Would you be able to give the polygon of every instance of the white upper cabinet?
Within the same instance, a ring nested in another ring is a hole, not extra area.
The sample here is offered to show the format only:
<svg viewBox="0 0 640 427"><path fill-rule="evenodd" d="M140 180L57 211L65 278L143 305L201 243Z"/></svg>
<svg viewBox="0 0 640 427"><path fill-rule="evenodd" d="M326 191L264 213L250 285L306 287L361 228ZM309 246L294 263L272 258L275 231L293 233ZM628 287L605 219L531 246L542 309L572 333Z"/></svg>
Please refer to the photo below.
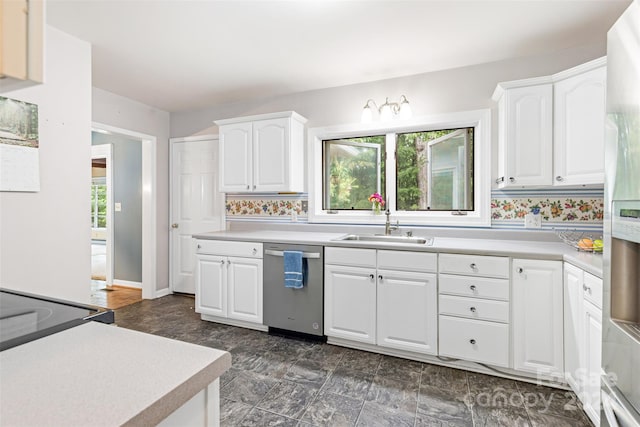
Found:
<svg viewBox="0 0 640 427"><path fill-rule="evenodd" d="M551 178L552 168L552 119L553 89L551 83L507 89L499 101L499 176L497 182L500 187L543 186L552 184Z"/></svg>
<svg viewBox="0 0 640 427"><path fill-rule="evenodd" d="M44 0L0 0L0 92L15 89L43 81L43 58L44 52L43 48L44 30Z"/></svg>
<svg viewBox="0 0 640 427"><path fill-rule="evenodd" d="M554 185L579 185L602 184L604 180L604 149L606 70L605 65L584 73L570 77L556 83L554 89Z"/></svg>
<svg viewBox="0 0 640 427"><path fill-rule="evenodd" d="M604 180L603 146L604 142L606 66L606 58L601 58L551 76L499 83L492 98L498 102L499 116L498 173L496 181L498 188L515 188L565 186L603 185Z"/></svg>
<svg viewBox="0 0 640 427"><path fill-rule="evenodd" d="M293 112L271 114L216 121L219 127L220 165L220 191L230 193L261 192L304 192L304 125L306 119Z"/></svg>

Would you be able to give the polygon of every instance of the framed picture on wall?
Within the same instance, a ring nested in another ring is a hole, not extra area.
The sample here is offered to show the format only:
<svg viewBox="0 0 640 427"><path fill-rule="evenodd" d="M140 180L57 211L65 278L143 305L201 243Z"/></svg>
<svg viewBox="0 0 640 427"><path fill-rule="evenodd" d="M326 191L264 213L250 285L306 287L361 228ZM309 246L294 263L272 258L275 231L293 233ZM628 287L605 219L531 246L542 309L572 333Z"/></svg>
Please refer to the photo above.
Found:
<svg viewBox="0 0 640 427"><path fill-rule="evenodd" d="M38 120L38 106L30 103L0 96L0 191L36 192L40 190L39 169L39 143Z"/></svg>

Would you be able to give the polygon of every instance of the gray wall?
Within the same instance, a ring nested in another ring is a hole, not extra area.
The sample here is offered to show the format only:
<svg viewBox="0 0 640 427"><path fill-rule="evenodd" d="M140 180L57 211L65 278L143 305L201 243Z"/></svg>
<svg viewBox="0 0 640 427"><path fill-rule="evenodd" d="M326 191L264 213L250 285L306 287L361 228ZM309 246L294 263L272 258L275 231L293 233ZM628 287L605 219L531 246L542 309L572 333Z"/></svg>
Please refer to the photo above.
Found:
<svg viewBox="0 0 640 427"><path fill-rule="evenodd" d="M362 109L368 99L373 98L379 106L388 97L397 102L402 94L406 95L411 105L414 117L435 114L488 108L492 108L493 133L493 166L497 165L497 104L490 99L498 82L549 75L606 55L606 42L548 54L507 60L380 81L299 93L266 99L257 99L252 101L211 107L206 109L171 114L171 137L178 137L217 133L217 127L213 124L214 120L248 115L290 110L294 110L308 119L307 128L360 122Z"/></svg>
<svg viewBox="0 0 640 427"><path fill-rule="evenodd" d="M123 280L142 283L142 142L115 135L110 135L92 132L92 145L112 144L113 203L121 203L122 211L113 213L114 239L114 281Z"/></svg>

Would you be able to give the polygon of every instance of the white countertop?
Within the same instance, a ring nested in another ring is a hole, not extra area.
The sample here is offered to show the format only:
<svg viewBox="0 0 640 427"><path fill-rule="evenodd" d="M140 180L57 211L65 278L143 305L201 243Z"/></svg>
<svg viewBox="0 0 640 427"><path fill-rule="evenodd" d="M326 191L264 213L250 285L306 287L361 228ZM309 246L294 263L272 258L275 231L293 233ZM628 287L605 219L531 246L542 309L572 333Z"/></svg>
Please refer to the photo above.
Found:
<svg viewBox="0 0 640 427"><path fill-rule="evenodd" d="M556 260L564 260L598 277L602 277L602 255L578 251L562 242L510 240L448 237L434 237L433 245L426 245L399 243L352 241L335 241L345 233L310 232L273 230L263 230L261 231L222 231L197 234L192 237L199 239L284 243L348 247L373 248L420 251L504 256ZM420 232L415 235L420 236Z"/></svg>
<svg viewBox="0 0 640 427"><path fill-rule="evenodd" d="M4 351L0 353L0 424L8 426L79 426L154 425L161 421L216 379L231 366L231 356L227 352L95 322L89 322Z"/></svg>

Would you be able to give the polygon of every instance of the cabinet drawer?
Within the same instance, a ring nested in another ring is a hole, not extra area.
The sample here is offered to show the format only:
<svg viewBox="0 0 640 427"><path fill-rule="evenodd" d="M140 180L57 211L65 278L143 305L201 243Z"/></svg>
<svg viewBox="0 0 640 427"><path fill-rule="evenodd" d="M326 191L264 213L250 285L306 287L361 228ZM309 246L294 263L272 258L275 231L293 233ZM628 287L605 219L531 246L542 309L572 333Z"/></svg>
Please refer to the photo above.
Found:
<svg viewBox="0 0 640 427"><path fill-rule="evenodd" d="M325 264L342 265L348 266L367 267L376 268L376 249L357 249L349 248L325 247L324 260Z"/></svg>
<svg viewBox="0 0 640 427"><path fill-rule="evenodd" d="M584 272L584 298L594 304L597 308L602 308L603 289L603 280L589 273Z"/></svg>
<svg viewBox="0 0 640 427"><path fill-rule="evenodd" d="M437 254L433 253L400 251L378 250L377 255L377 265L379 269L410 271L435 272L437 271Z"/></svg>
<svg viewBox="0 0 640 427"><path fill-rule="evenodd" d="M473 255L445 254L439 254L439 271L442 273L463 274L463 275L492 277L505 278L509 278L509 257L504 257Z"/></svg>
<svg viewBox="0 0 640 427"><path fill-rule="evenodd" d="M480 320L485 320L505 323L509 323L509 303L504 301L488 300L483 299L444 295L440 295L439 300L439 315L449 315L463 317Z"/></svg>
<svg viewBox="0 0 640 427"><path fill-rule="evenodd" d="M506 324L459 318L444 316L439 316L439 355L458 358L497 366L508 367L509 363L509 326Z"/></svg>
<svg viewBox="0 0 640 427"><path fill-rule="evenodd" d="M447 294L463 296L485 298L509 301L509 280L505 279L499 279L475 277L439 274L439 288L441 294Z"/></svg>
<svg viewBox="0 0 640 427"><path fill-rule="evenodd" d="M255 242L241 242L233 241L211 240L197 240L196 253L201 254L208 254L228 256L233 256L253 258L263 258L263 244Z"/></svg>

